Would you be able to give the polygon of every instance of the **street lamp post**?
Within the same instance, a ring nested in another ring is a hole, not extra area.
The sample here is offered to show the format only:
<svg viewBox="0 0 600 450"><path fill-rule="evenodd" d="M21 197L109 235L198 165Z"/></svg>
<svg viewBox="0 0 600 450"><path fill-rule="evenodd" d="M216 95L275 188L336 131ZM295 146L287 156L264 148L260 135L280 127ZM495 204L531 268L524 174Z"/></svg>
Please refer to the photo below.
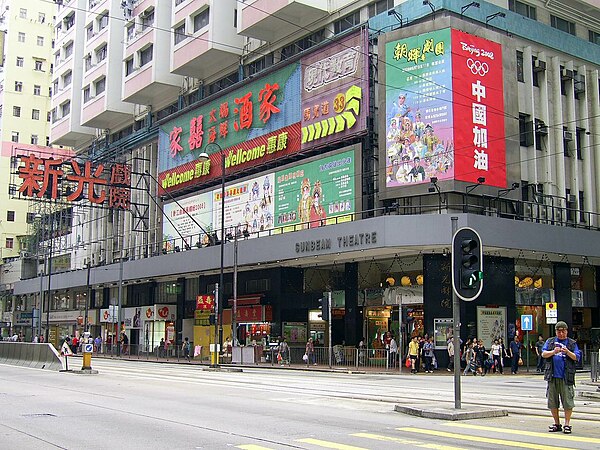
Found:
<svg viewBox="0 0 600 450"><path fill-rule="evenodd" d="M218 355L217 342L218 340L220 345L220 338L222 337L219 332L222 326L222 320L221 309L223 305L224 279L224 249L225 235L224 230L225 208L225 155L220 145L214 142L207 145L207 147L213 145L217 147L221 161L221 218L220 229L221 233L220 240L220 268L219 285L220 289L215 294L216 321L215 325L217 330L215 333L215 356L214 365L218 367ZM205 162L209 160L209 156L206 152L203 152L198 156L198 160Z"/></svg>

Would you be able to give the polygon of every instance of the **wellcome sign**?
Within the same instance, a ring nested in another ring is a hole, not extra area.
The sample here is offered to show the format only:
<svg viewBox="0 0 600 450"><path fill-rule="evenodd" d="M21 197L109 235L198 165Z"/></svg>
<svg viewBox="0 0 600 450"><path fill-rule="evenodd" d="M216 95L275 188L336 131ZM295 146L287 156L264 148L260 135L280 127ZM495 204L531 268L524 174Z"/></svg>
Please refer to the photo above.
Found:
<svg viewBox="0 0 600 450"><path fill-rule="evenodd" d="M208 102L198 108L162 125L159 134L159 184L163 191L175 191L206 183L221 176L221 157L217 149L223 148L226 174L231 174L319 146L343 141L348 138L365 132L368 107L368 66L366 33L362 31L350 35L303 58L244 85L217 99ZM209 153L209 161L201 162L197 158L201 152Z"/></svg>

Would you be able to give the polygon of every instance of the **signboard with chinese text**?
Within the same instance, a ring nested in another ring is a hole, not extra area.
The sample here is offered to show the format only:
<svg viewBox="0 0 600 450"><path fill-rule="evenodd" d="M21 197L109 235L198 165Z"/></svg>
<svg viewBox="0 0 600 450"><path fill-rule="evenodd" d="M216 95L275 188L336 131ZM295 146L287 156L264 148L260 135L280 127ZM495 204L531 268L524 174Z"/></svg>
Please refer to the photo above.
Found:
<svg viewBox="0 0 600 450"><path fill-rule="evenodd" d="M18 190L21 196L33 199L62 200L68 202L77 202L85 199L93 205L104 206L111 208L129 210L131 201L131 169L129 165L117 163L110 165L88 161L81 161L72 158L52 157L44 158L32 152L16 155L20 163L17 172L17 177L22 180Z"/></svg>
<svg viewBox="0 0 600 450"><path fill-rule="evenodd" d="M367 34L362 32L352 34L339 41L325 47L320 51L310 54L302 59L302 141L303 149L311 145L322 145L341 140L365 129L369 106L368 101L368 47Z"/></svg>
<svg viewBox="0 0 600 450"><path fill-rule="evenodd" d="M365 132L368 109L368 62L365 30L344 38L343 42L331 44L308 54L302 60L260 77L242 87L162 125L159 134L159 183L161 191L174 191L202 184L221 176L221 155L218 148L222 148L225 156L225 172L230 174L299 152L346 139L350 136ZM198 162L198 154L206 151L211 159L206 162Z"/></svg>
<svg viewBox="0 0 600 450"><path fill-rule="evenodd" d="M441 180L454 177L454 141L453 137L452 84L450 68L451 54L450 28L424 34L386 43L385 118L385 146L386 187L392 187L425 182L429 182L430 177L436 177Z"/></svg>
<svg viewBox="0 0 600 450"><path fill-rule="evenodd" d="M455 148L455 179L468 182L475 183L479 177L485 177L485 184L489 186L506 187L506 151L505 142L502 52L500 44L453 29L452 34L452 70L454 97L453 105L455 130L454 136Z"/></svg>
<svg viewBox="0 0 600 450"><path fill-rule="evenodd" d="M504 124L504 107L501 45L454 29L447 28L399 40L393 40L385 43L385 154L385 187L392 187L429 182L431 177L472 182L483 176L487 185L506 187Z"/></svg>
<svg viewBox="0 0 600 450"><path fill-rule="evenodd" d="M237 308L237 316L236 321L240 323L255 322L261 322L264 320L263 315L263 310L261 305L255 305L251 306L241 306Z"/></svg>
<svg viewBox="0 0 600 450"><path fill-rule="evenodd" d="M495 339L506 338L506 307L499 307L491 308L489 307L477 306L477 335L478 339L483 340L485 347L490 348L494 340Z"/></svg>
<svg viewBox="0 0 600 450"><path fill-rule="evenodd" d="M196 299L196 311L210 311L214 310L214 296L212 295L198 295Z"/></svg>

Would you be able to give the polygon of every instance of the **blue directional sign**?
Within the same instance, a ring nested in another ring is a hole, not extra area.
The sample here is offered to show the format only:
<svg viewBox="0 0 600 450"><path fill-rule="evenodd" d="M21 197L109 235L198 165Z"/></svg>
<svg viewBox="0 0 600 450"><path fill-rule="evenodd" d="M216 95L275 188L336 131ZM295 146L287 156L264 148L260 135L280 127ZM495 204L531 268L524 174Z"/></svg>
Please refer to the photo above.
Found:
<svg viewBox="0 0 600 450"><path fill-rule="evenodd" d="M531 315L521 315L521 329L524 331L532 331L533 329L533 316Z"/></svg>

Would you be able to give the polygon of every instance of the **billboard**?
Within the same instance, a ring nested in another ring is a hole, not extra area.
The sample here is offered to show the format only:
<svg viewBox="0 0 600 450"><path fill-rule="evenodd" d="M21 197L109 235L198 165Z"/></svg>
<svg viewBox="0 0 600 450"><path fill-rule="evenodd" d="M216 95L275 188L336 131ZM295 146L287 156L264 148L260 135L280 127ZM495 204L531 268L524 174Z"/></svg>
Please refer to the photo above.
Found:
<svg viewBox="0 0 600 450"><path fill-rule="evenodd" d="M385 43L385 156L385 187L395 187L428 182L432 176L442 180L454 179L471 182L484 175L487 184L505 188L506 182L501 45L454 29L448 28Z"/></svg>
<svg viewBox="0 0 600 450"><path fill-rule="evenodd" d="M275 172L265 173L247 180L227 185L225 189L225 233L234 234L236 226L240 233L246 230L254 237L259 232L279 229L283 231L301 228L313 228L333 223L352 220L356 207L355 150L349 150L308 162L291 166L286 169ZM173 243L180 240L180 235L188 240L199 239L202 244L207 244L207 238L188 215L186 211L209 233L215 230L220 230L222 192L220 187L209 192L197 194L175 202L165 205L165 215L171 219L163 222L163 235L166 251L172 250ZM187 242L191 247L196 242Z"/></svg>
<svg viewBox="0 0 600 450"><path fill-rule="evenodd" d="M221 97L211 101L160 126L158 142L158 178L161 191L171 192L204 184L221 176L222 168L220 147L225 158L225 173L229 175L305 150L346 140L352 136L366 132L366 123L368 111L368 51L366 30L362 30L312 52L300 60L268 73ZM201 152L208 152L210 161L200 162L197 158Z"/></svg>

